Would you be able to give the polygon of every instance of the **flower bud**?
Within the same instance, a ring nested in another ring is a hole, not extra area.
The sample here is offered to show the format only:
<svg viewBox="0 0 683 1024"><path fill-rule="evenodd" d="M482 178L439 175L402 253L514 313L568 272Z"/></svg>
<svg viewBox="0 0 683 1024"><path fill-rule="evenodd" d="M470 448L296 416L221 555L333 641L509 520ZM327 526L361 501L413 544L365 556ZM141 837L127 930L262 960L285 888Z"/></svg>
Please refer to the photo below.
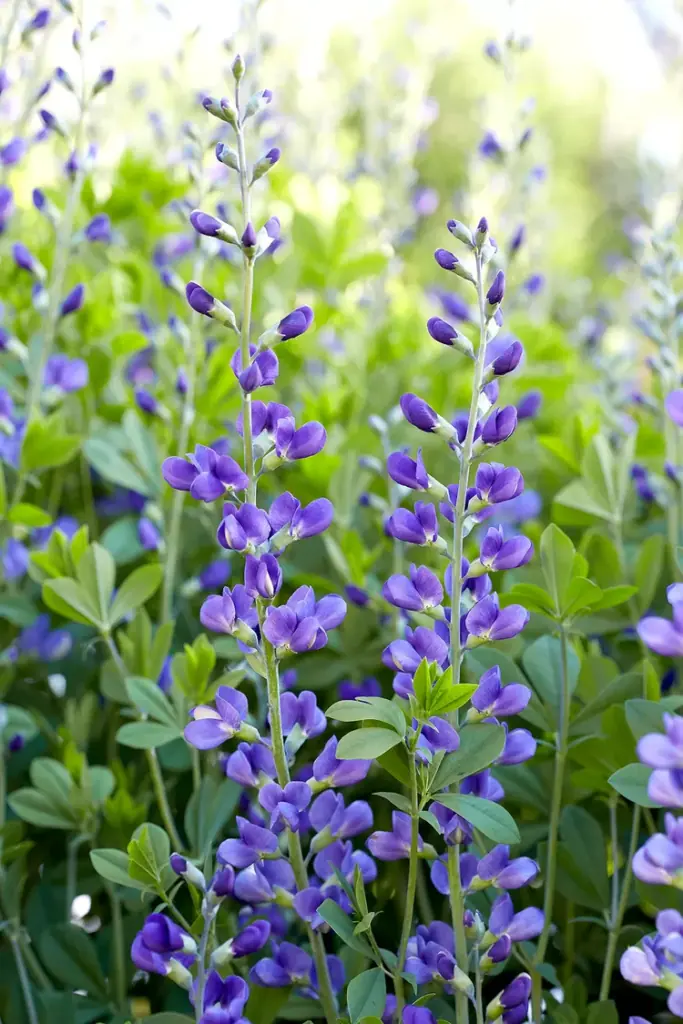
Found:
<svg viewBox="0 0 683 1024"><path fill-rule="evenodd" d="M252 223L249 221L244 230L241 239L241 248L249 254L256 247L257 239L256 233Z"/></svg>
<svg viewBox="0 0 683 1024"><path fill-rule="evenodd" d="M275 147L270 150L259 160L254 164L251 181L252 184L263 176L277 163L280 158L281 152L279 148Z"/></svg>
<svg viewBox="0 0 683 1024"><path fill-rule="evenodd" d="M179 876L184 878L187 882L203 892L206 890L206 882L203 873L190 861L183 856L177 853L172 853L170 859L170 865L173 871Z"/></svg>
<svg viewBox="0 0 683 1024"><path fill-rule="evenodd" d="M195 311L214 319L238 333L237 323L234 314L230 308L218 300L196 282L190 281L185 290L188 303Z"/></svg>
<svg viewBox="0 0 683 1024"><path fill-rule="evenodd" d="M231 244L239 244L239 238L234 228L230 225L219 219L199 210L194 210L190 216L190 222L197 232L208 237L215 237Z"/></svg>
<svg viewBox="0 0 683 1024"><path fill-rule="evenodd" d="M272 91L265 89L254 94L249 100L244 112L243 121L265 109L272 99Z"/></svg>
<svg viewBox="0 0 683 1024"><path fill-rule="evenodd" d="M467 245L471 248L474 248L474 239L471 231L467 226L456 220L452 219L447 222L447 229L453 236Z"/></svg>
<svg viewBox="0 0 683 1024"><path fill-rule="evenodd" d="M503 300L505 289L505 276L503 271L499 269L486 295L487 305L490 310L490 316Z"/></svg>
<svg viewBox="0 0 683 1024"><path fill-rule="evenodd" d="M486 217L482 217L478 223L477 227L474 234L474 240L477 247L481 248L487 240L489 231L488 221Z"/></svg>
<svg viewBox="0 0 683 1024"><path fill-rule="evenodd" d="M233 61L231 71L236 82L239 82L242 78L245 72L245 64L244 60L240 54L237 54Z"/></svg>
<svg viewBox="0 0 683 1024"><path fill-rule="evenodd" d="M53 131L63 138L67 138L67 132L53 113L45 109L40 109L39 115L44 125L48 130Z"/></svg>
<svg viewBox="0 0 683 1024"><path fill-rule="evenodd" d="M115 72L113 68L107 68L101 72L93 87L92 93L93 97L97 95L107 88L113 83Z"/></svg>
<svg viewBox="0 0 683 1024"><path fill-rule="evenodd" d="M58 66L55 71L55 78L69 91L73 93L75 92L73 81L64 68Z"/></svg>
<svg viewBox="0 0 683 1024"><path fill-rule="evenodd" d="M240 169L238 153L223 143L219 142L216 146L215 153L217 160L227 166L237 171Z"/></svg>

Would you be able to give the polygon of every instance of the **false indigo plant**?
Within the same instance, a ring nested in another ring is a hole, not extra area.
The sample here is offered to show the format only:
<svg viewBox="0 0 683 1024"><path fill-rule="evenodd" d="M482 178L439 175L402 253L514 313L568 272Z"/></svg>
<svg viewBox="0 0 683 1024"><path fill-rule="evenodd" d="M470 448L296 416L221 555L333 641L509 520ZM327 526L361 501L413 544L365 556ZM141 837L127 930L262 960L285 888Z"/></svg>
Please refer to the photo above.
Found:
<svg viewBox="0 0 683 1024"><path fill-rule="evenodd" d="M0 148L0 244L5 255L0 316L1 605L0 1015L3 1021L173 1019L225 1024L290 1019L382 1024L648 1023L665 1011L683 1018L680 821L683 730L677 666L683 647L680 569L680 262L674 229L654 237L642 270L654 296L637 323L655 348L636 384L631 363L611 375L586 358L588 325L565 323L572 302L554 293L565 320L532 322L525 307L542 282L516 279L532 233L524 197L539 177L524 129L483 125L477 165L506 190L493 239L487 222L447 221L454 244L436 251L432 273L461 290L437 289L443 312L416 331L423 289L407 272L439 201L421 164L430 140L411 131L436 117L437 102L422 107L432 72L400 83L408 118L378 103L364 123L376 154L366 165L388 189L368 215L361 160L327 220L297 208L311 177L303 161L294 178L269 90L250 85L258 67L231 61L232 96L201 99L207 116L175 138L158 110L150 120L165 166L137 154L123 157L103 206L91 179L92 102L113 82L111 69L83 77L65 60L48 93L35 82L10 106ZM62 1L58 12L14 2L0 41L0 103L17 99L17 65L60 20L70 21L76 67L99 33ZM18 187L34 145L59 153L58 189L39 160L35 189ZM510 34L485 48L505 87L523 39ZM355 87L337 123L354 124ZM373 248L371 222L393 253Z"/></svg>

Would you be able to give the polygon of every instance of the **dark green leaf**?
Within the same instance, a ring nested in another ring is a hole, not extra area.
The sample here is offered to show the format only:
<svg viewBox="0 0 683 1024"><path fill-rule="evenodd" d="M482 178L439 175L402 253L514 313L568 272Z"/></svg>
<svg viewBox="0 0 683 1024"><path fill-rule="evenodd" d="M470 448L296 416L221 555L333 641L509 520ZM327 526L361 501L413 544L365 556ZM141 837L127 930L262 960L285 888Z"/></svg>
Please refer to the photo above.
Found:
<svg viewBox="0 0 683 1024"><path fill-rule="evenodd" d="M126 680L126 688L132 704L143 714L148 715L156 721L171 727L177 732L178 726L176 715L170 702L156 682L140 677L131 677Z"/></svg>
<svg viewBox="0 0 683 1024"><path fill-rule="evenodd" d="M78 816L75 810L68 805L56 805L54 799L35 789L25 788L14 791L8 798L8 803L13 812L23 820L42 828L54 828L68 830L75 830L78 825Z"/></svg>
<svg viewBox="0 0 683 1024"><path fill-rule="evenodd" d="M354 722L370 720L383 722L392 728L401 737L405 735L406 727L405 717L399 706L391 701L380 697L361 697L354 700L340 701L332 705L326 712L327 716L339 721Z"/></svg>
<svg viewBox="0 0 683 1024"><path fill-rule="evenodd" d="M130 877L128 870L129 857L122 850L101 848L90 852L90 858L94 868L100 876L113 883L141 890L145 888L144 884Z"/></svg>
<svg viewBox="0 0 683 1024"><path fill-rule="evenodd" d="M355 976L350 982L347 989L347 1003L351 1024L357 1024L363 1017L380 1015L384 1011L386 996L385 973L379 968L373 968Z"/></svg>
<svg viewBox="0 0 683 1024"><path fill-rule="evenodd" d="M457 813L485 835L496 843L511 844L519 842L520 838L519 831L513 818L503 807L491 801L468 794L445 793L439 795L436 802L440 803Z"/></svg>
<svg viewBox="0 0 683 1024"><path fill-rule="evenodd" d="M178 726L172 726L150 721L127 723L120 727L116 735L116 739L120 744L137 749L150 749L161 746L181 737L183 733Z"/></svg>
<svg viewBox="0 0 683 1024"><path fill-rule="evenodd" d="M490 724L472 724L463 728L460 734L460 745L458 750L445 756L431 786L431 792L435 793L468 776L476 773L491 765L501 753L505 744L505 731L502 726Z"/></svg>
<svg viewBox="0 0 683 1024"><path fill-rule="evenodd" d="M560 821L560 833L563 845L571 857L579 873L596 893L603 907L609 907L609 886L606 865L606 855L604 839L599 824L583 807L568 806L563 809Z"/></svg>
<svg viewBox="0 0 683 1024"><path fill-rule="evenodd" d="M352 948L372 959L372 950L366 941L362 937L354 935L354 922L333 900L327 899L318 908L319 914L339 937Z"/></svg>
<svg viewBox="0 0 683 1024"><path fill-rule="evenodd" d="M336 753L337 758L342 760L365 759L373 759L377 758L401 742L401 738L393 729L371 728L363 728L344 735L339 742Z"/></svg>
<svg viewBox="0 0 683 1024"><path fill-rule="evenodd" d="M618 793L632 802L640 806L653 808L662 806L650 798L648 792L648 785L652 770L649 766L638 762L625 766L610 776L609 782Z"/></svg>
<svg viewBox="0 0 683 1024"><path fill-rule="evenodd" d="M52 974L61 982L70 988L83 989L91 995L107 999L107 983L100 966L93 941L81 928L68 924L55 926L43 932L38 940L42 960Z"/></svg>
<svg viewBox="0 0 683 1024"><path fill-rule="evenodd" d="M109 611L109 621L111 625L115 625L146 602L157 590L163 577L163 567L158 564L140 567L132 572L124 581L119 588Z"/></svg>

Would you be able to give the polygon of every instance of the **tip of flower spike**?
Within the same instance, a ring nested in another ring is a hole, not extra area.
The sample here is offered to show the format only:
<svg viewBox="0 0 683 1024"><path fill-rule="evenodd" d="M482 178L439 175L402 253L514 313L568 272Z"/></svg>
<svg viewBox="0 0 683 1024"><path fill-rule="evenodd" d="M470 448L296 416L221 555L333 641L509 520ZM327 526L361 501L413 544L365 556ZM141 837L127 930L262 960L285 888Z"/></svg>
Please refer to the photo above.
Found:
<svg viewBox="0 0 683 1024"><path fill-rule="evenodd" d="M251 220L246 226L242 235L241 240L242 246L245 248L253 248L256 244L257 240L257 236Z"/></svg>
<svg viewBox="0 0 683 1024"><path fill-rule="evenodd" d="M490 306L497 306L502 302L505 291L505 275L503 271L499 269L487 293L487 300Z"/></svg>

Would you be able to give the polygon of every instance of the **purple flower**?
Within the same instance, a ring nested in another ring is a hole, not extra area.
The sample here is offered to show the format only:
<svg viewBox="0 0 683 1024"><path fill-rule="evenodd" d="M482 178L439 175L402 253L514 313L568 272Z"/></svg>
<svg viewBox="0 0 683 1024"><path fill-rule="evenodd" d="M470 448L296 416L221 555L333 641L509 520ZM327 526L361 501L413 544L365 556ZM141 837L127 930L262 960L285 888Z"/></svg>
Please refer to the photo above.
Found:
<svg viewBox="0 0 683 1024"><path fill-rule="evenodd" d="M496 376L503 376L513 371L519 364L523 355L523 345L516 339L499 355L490 363L492 373Z"/></svg>
<svg viewBox="0 0 683 1024"><path fill-rule="evenodd" d="M683 587L679 584L671 584L667 589L667 599L672 606L673 612L673 621L659 617L649 616L641 620L637 627L637 633L643 643L658 654L669 657L679 657L683 655Z"/></svg>
<svg viewBox="0 0 683 1024"><path fill-rule="evenodd" d="M34 656L43 661L58 660L64 657L70 652L72 645L71 635L64 629L51 630L50 615L44 614L38 616L33 623L22 630L16 642L17 649L24 654Z"/></svg>
<svg viewBox="0 0 683 1024"><path fill-rule="evenodd" d="M425 566L419 566L411 565L409 570L410 578L400 575L392 575L384 585L382 591L383 595L387 601L396 607L414 611L427 611L440 605L443 599L443 588L437 577Z"/></svg>
<svg viewBox="0 0 683 1024"><path fill-rule="evenodd" d="M473 874L467 884L472 891L478 891L492 886L506 890L520 888L528 884L538 875L539 868L536 862L527 857L520 857L511 860L509 846L505 845L497 845L479 861Z"/></svg>
<svg viewBox="0 0 683 1024"><path fill-rule="evenodd" d="M642 848L638 850L633 859L633 871L638 879L648 884L679 886L683 873L683 818L676 819L668 812L665 816L665 834L657 833L649 838Z"/></svg>
<svg viewBox="0 0 683 1024"><path fill-rule="evenodd" d="M440 248L434 252L434 257L438 265L444 270L453 271L460 262L456 256L448 250Z"/></svg>
<svg viewBox="0 0 683 1024"><path fill-rule="evenodd" d="M498 897L492 905L488 925L488 931L497 938L507 935L513 942L524 941L537 937L542 931L544 922L543 911L535 907L529 907L515 914L511 896L506 892Z"/></svg>
<svg viewBox="0 0 683 1024"><path fill-rule="evenodd" d="M142 517L138 520L137 529L138 538L143 548L148 551L158 551L162 543L162 536L160 531L154 522L146 517Z"/></svg>
<svg viewBox="0 0 683 1024"><path fill-rule="evenodd" d="M162 474L167 483L176 490L189 491L192 497L198 500L209 502L224 495L226 491L244 491L248 485L248 478L236 461L230 456L217 453L212 447L197 445L193 454L188 454L186 458L174 457L167 458L162 465Z"/></svg>
<svg viewBox="0 0 683 1024"><path fill-rule="evenodd" d="M415 672L424 657L431 662L435 662L440 666L444 665L448 656L448 645L436 632L420 625L414 631L406 630L406 638L393 641L384 649L382 656L382 661L384 665L401 673L406 672L411 675Z"/></svg>
<svg viewBox="0 0 683 1024"><path fill-rule="evenodd" d="M517 412L514 406L508 406L501 409L495 409L491 412L482 426L481 439L485 445L492 446L502 443L510 437L516 428L517 422Z"/></svg>
<svg viewBox="0 0 683 1024"><path fill-rule="evenodd" d="M679 427L683 427L683 389L678 389L670 392L667 396L664 403L666 412L669 417L674 424Z"/></svg>
<svg viewBox="0 0 683 1024"><path fill-rule="evenodd" d="M255 642L253 630L258 623L258 617L251 597L244 586L239 584L232 588L224 587L221 595L212 595L203 602L200 611L200 622L210 631L235 635L246 644Z"/></svg>
<svg viewBox="0 0 683 1024"><path fill-rule="evenodd" d="M533 557L534 549L532 542L524 536L518 536L505 540L503 531L501 527L488 529L480 549L479 563L487 572L513 569L518 568L527 563Z"/></svg>
<svg viewBox="0 0 683 1024"><path fill-rule="evenodd" d="M149 914L142 929L137 933L131 948L131 957L136 967L147 972L170 975L177 981L181 978L190 977L186 967L193 961L196 950L196 944L193 938L185 932L170 918L160 913Z"/></svg>
<svg viewBox="0 0 683 1024"><path fill-rule="evenodd" d="M282 585L282 572L278 560L275 556L268 554L257 557L247 554L245 564L245 589L252 598L260 597L270 600L278 593Z"/></svg>
<svg viewBox="0 0 683 1024"><path fill-rule="evenodd" d="M311 790L305 782L290 782L281 788L277 783L272 782L264 785L259 792L258 799L260 805L270 813L270 828L286 827L295 832L299 830L301 822L301 814L309 805L311 798ZM291 695L286 694L282 697Z"/></svg>
<svg viewBox="0 0 683 1024"><path fill-rule="evenodd" d="M25 37L34 31L44 29L50 21L50 10L47 8L43 8L39 10L25 26L22 31L22 36Z"/></svg>
<svg viewBox="0 0 683 1024"><path fill-rule="evenodd" d="M85 293L85 288L83 284L79 283L70 291L63 301L60 308L60 315L64 317L81 309L83 305Z"/></svg>
<svg viewBox="0 0 683 1024"><path fill-rule="evenodd" d="M352 700L358 697L369 696L381 696L382 692L382 688L378 680L373 677L366 677L359 682L347 680L340 682L338 688L338 696L340 700Z"/></svg>
<svg viewBox="0 0 683 1024"><path fill-rule="evenodd" d="M28 548L17 539L10 537L5 544L2 554L2 567L4 578L9 581L17 580L23 577L27 571L30 561L30 554Z"/></svg>
<svg viewBox="0 0 683 1024"><path fill-rule="evenodd" d="M185 728L184 733L187 742L201 750L213 749L234 736L242 734L245 719L248 713L248 703L243 693L229 686L220 686L216 694L215 708L207 705L199 705L193 708L190 713L193 719Z"/></svg>
<svg viewBox="0 0 683 1024"><path fill-rule="evenodd" d="M333 736L328 740L323 749L313 763L313 778L317 786L313 788L338 787L354 784L365 779L372 764L372 760L339 760L336 756L338 740Z"/></svg>
<svg viewBox="0 0 683 1024"><path fill-rule="evenodd" d="M278 853L278 840L276 835L270 830L255 824L242 817L237 816L236 821L239 834L239 839L234 838L226 839L219 845L216 856L219 862L240 869L246 868L260 862L264 856L272 857Z"/></svg>
<svg viewBox="0 0 683 1024"><path fill-rule="evenodd" d="M434 715L423 727L418 748L427 749L433 753L439 750L443 750L447 752L452 752L458 749L460 742L458 734L451 724L445 719Z"/></svg>
<svg viewBox="0 0 683 1024"><path fill-rule="evenodd" d="M278 324L276 331L278 336L283 340L290 340L300 336L308 330L312 323L314 318L313 310L308 306L304 305L295 309L284 317Z"/></svg>
<svg viewBox="0 0 683 1024"><path fill-rule="evenodd" d="M326 440L326 432L323 426L318 421L313 421L303 424L300 428L296 428L293 417L286 417L278 420L275 430L275 454L278 461L292 461L311 457L319 453L324 447ZM268 469L273 463L269 455L264 460L264 464Z"/></svg>
<svg viewBox="0 0 683 1024"><path fill-rule="evenodd" d="M268 781L272 781L276 775L276 770L272 753L269 748L261 744L251 744L243 742L239 744L237 750L230 754L224 762L224 770L227 777L245 787L257 787Z"/></svg>
<svg viewBox="0 0 683 1024"><path fill-rule="evenodd" d="M23 158L28 148L25 140L18 137L12 140L0 148L0 164L7 167L14 166Z"/></svg>
<svg viewBox="0 0 683 1024"><path fill-rule="evenodd" d="M302 586L293 593L285 605L271 606L267 609L263 630L266 637L275 648L279 656L289 652L301 653L307 650L317 650L327 644L327 630L337 627L343 620L346 614L346 603L339 595L329 595L316 602L312 587Z"/></svg>
<svg viewBox="0 0 683 1024"><path fill-rule="evenodd" d="M5 229L14 209L14 197L12 189L8 186L4 185L0 185L0 233L2 233Z"/></svg>
<svg viewBox="0 0 683 1024"><path fill-rule="evenodd" d="M517 406L517 415L518 421L534 418L539 412L542 402L542 395L540 391L536 390L531 390L519 399Z"/></svg>
<svg viewBox="0 0 683 1024"><path fill-rule="evenodd" d="M496 274L493 282L489 288L486 297L488 305L494 307L500 304L503 299L505 291L505 273L500 269Z"/></svg>
<svg viewBox="0 0 683 1024"><path fill-rule="evenodd" d="M244 370L242 366L241 350L237 349L232 357L230 365L244 393L251 393L263 386L273 385L277 379L279 370L278 358L272 350L266 349L255 355L256 349L252 344L251 349L252 360Z"/></svg>
<svg viewBox="0 0 683 1024"><path fill-rule="evenodd" d="M511 683L505 686L502 685L499 666L495 665L484 673L480 678L478 687L471 698L472 707L468 713L468 720L475 721L479 719L492 717L499 718L518 714L528 705L532 693L528 687L520 683Z"/></svg>
<svg viewBox="0 0 683 1024"><path fill-rule="evenodd" d="M290 492L285 492L273 501L268 513L268 517L273 535L273 546L284 545L286 539L297 540L317 535L327 529L333 520L334 510L332 503L326 498L316 499L304 507Z"/></svg>
<svg viewBox="0 0 683 1024"><path fill-rule="evenodd" d="M437 432L440 424L440 418L427 402L412 393L405 393L400 400L400 407L407 422L424 432L430 433Z"/></svg>
<svg viewBox="0 0 683 1024"><path fill-rule="evenodd" d="M95 215L86 226L84 232L86 239L92 243L109 243L112 237L111 224L109 216L103 213Z"/></svg>
<svg viewBox="0 0 683 1024"><path fill-rule="evenodd" d="M201 589L208 590L223 586L226 582L230 573L230 564L223 558L218 558L209 563L199 574L198 579Z"/></svg>
<svg viewBox="0 0 683 1024"><path fill-rule="evenodd" d="M283 987L293 985L310 985L313 966L313 961L309 954L299 947L289 942L277 943L272 941L273 957L260 959L251 969L250 976L251 980L264 987Z"/></svg>
<svg viewBox="0 0 683 1024"><path fill-rule="evenodd" d="M288 736L296 729L300 732L301 736L305 739L317 736L325 731L327 721L324 712L318 707L316 695L311 691L303 691L297 695L291 692L282 693L280 700L281 720L283 735Z"/></svg>
<svg viewBox="0 0 683 1024"><path fill-rule="evenodd" d="M519 470L514 467L506 467L497 463L483 463L478 466L475 478L475 485L481 500L489 504L496 504L508 501L520 495L525 487L522 475Z"/></svg>
<svg viewBox="0 0 683 1024"><path fill-rule="evenodd" d="M438 536L438 525L435 508L431 503L416 502L412 512L403 508L398 508L387 520L385 525L387 534L396 539L417 545L434 545L442 548L446 543Z"/></svg>
<svg viewBox="0 0 683 1024"><path fill-rule="evenodd" d="M521 728L508 731L506 726L506 739L504 748L496 763L502 765L512 765L522 763L534 756L537 746L536 740L528 730Z"/></svg>
<svg viewBox="0 0 683 1024"><path fill-rule="evenodd" d="M527 1020L527 1014L532 985L531 978L528 974L519 974L486 1008L487 1016L492 1019L502 1016L504 1024L520 1024Z"/></svg>
<svg viewBox="0 0 683 1024"><path fill-rule="evenodd" d="M405 452L397 452L390 454L387 460L387 470L391 479L403 486L416 490L429 490L432 481L423 464L421 449L418 449L416 460L411 459Z"/></svg>
<svg viewBox="0 0 683 1024"><path fill-rule="evenodd" d="M494 160L500 160L503 156L505 151L495 134L488 130L483 137L479 145L479 152L483 158Z"/></svg>
<svg viewBox="0 0 683 1024"><path fill-rule="evenodd" d="M430 1009L426 1006L417 1006L411 1004L404 1006L402 1014L402 1024L436 1024L436 1018Z"/></svg>
<svg viewBox="0 0 683 1024"><path fill-rule="evenodd" d="M498 596L494 594L490 594L477 603L467 614L465 618L465 626L467 633L467 647L472 648L488 642L496 642L516 636L524 629L530 618L528 611L519 605L510 605L500 610Z"/></svg>
<svg viewBox="0 0 683 1024"><path fill-rule="evenodd" d="M40 263L23 243L18 242L13 244L12 249L13 258L18 268L24 270L41 279L45 277L45 270Z"/></svg>
<svg viewBox="0 0 683 1024"><path fill-rule="evenodd" d="M346 840L372 828L373 822L372 810L367 802L361 800L353 801L347 808L342 795L328 790L319 795L312 804L308 815L310 824L317 834L313 840L315 849L319 849L326 843L336 840ZM321 837L325 833L324 843Z"/></svg>
<svg viewBox="0 0 683 1024"><path fill-rule="evenodd" d="M249 988L245 980L236 975L231 975L223 980L216 970L211 970L208 975L204 989L203 1002L200 1024L246 1024L243 1012L249 996ZM239 935L233 940L233 945L238 943ZM255 922L254 928L257 924L263 925L267 922ZM234 953L235 956L247 955L242 953Z"/></svg>
<svg viewBox="0 0 683 1024"><path fill-rule="evenodd" d="M392 811L392 828L391 832L381 831L376 831L367 839L367 845L370 851L378 860L391 861L408 858L410 854L411 842L411 819L408 814L398 811ZM424 846L423 840L418 837L418 850L422 850Z"/></svg>
<svg viewBox="0 0 683 1024"><path fill-rule="evenodd" d="M226 502L223 507L223 518L217 530L217 540L227 550L252 551L267 540L270 534L270 524L267 514L255 505L247 502L238 507Z"/></svg>
<svg viewBox="0 0 683 1024"><path fill-rule="evenodd" d="M54 388L64 393L70 393L81 389L88 384L88 367L83 359L71 359L64 355L53 355L48 360L45 367L43 382L45 388Z"/></svg>
<svg viewBox="0 0 683 1024"><path fill-rule="evenodd" d="M427 328L430 335L433 339L442 344L452 347L457 339L461 336L459 332L446 321L436 316L431 318L427 322ZM438 250L443 254L446 250ZM451 269L447 267L444 269Z"/></svg>
<svg viewBox="0 0 683 1024"><path fill-rule="evenodd" d="M158 415L160 411L160 406L154 395L145 388L136 388L134 392L135 402L140 410L151 415Z"/></svg>

